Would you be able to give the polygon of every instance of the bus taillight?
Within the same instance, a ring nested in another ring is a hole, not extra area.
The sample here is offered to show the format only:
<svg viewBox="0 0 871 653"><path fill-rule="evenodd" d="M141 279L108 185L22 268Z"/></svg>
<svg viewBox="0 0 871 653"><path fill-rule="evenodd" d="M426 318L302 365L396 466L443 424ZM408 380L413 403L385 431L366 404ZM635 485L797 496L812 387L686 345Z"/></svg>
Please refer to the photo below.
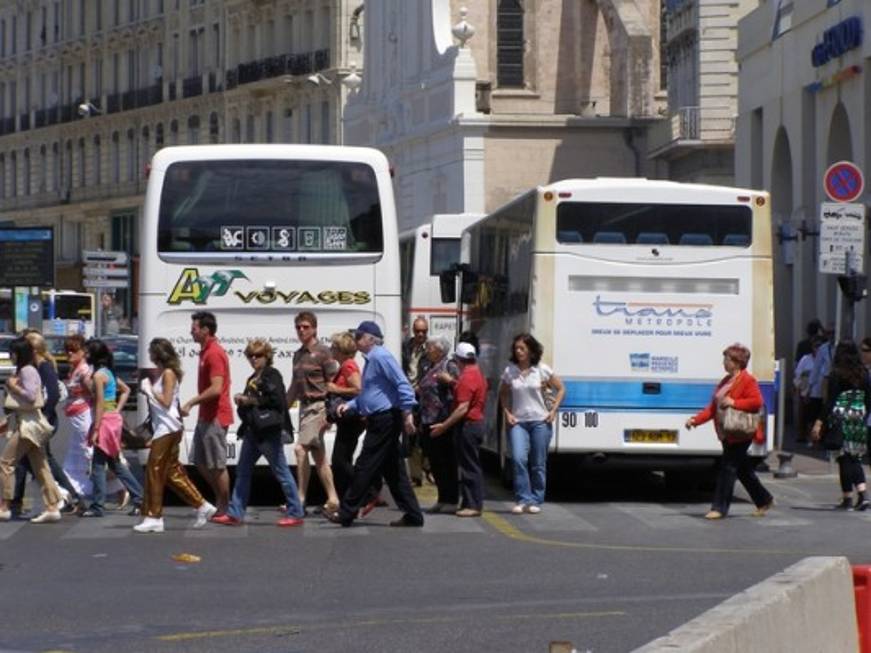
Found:
<svg viewBox="0 0 871 653"><path fill-rule="evenodd" d="M761 196L757 196L759 197L756 197L756 205L759 206L763 206L765 203L765 197Z"/></svg>

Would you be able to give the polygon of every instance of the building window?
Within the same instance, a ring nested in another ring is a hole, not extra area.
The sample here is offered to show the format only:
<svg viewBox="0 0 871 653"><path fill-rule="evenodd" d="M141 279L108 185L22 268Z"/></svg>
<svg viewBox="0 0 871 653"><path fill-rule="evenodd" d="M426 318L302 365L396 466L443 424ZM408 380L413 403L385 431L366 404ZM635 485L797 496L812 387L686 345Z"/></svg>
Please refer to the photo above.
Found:
<svg viewBox="0 0 871 653"><path fill-rule="evenodd" d="M38 188L39 192L44 192L47 190L48 174L47 149L45 145L40 146L39 175L39 186Z"/></svg>
<svg viewBox="0 0 871 653"><path fill-rule="evenodd" d="M112 137L111 154L112 176L112 183L119 184L121 179L120 172L120 137L118 132L113 132Z"/></svg>
<svg viewBox="0 0 871 653"><path fill-rule="evenodd" d="M232 122L232 142L237 143L241 143L241 123L238 118L234 118Z"/></svg>
<svg viewBox="0 0 871 653"><path fill-rule="evenodd" d="M284 111L284 142L290 143L293 142L293 110L289 108Z"/></svg>
<svg viewBox="0 0 871 653"><path fill-rule="evenodd" d="M59 145L56 141L52 147L52 186L51 190L58 193L60 186L60 181L61 165Z"/></svg>
<svg viewBox="0 0 871 653"><path fill-rule="evenodd" d="M518 88L524 88L524 79L523 61L524 55L524 32L523 27L524 13L519 0L499 0L497 12L497 83L499 87Z"/></svg>
<svg viewBox="0 0 871 653"><path fill-rule="evenodd" d="M793 0L777 0L777 5L775 12L772 39L775 39L791 29L793 14Z"/></svg>
<svg viewBox="0 0 871 653"><path fill-rule="evenodd" d="M190 116L188 120L188 143L194 145L199 144L199 137L200 121L199 117L195 115L196 116Z"/></svg>
<svg viewBox="0 0 871 653"><path fill-rule="evenodd" d="M219 143L219 121L217 113L210 113L209 122L209 142L213 144Z"/></svg>
<svg viewBox="0 0 871 653"><path fill-rule="evenodd" d="M79 187L83 187L87 186L86 152L85 141L82 137L78 142L78 162L77 166L79 171Z"/></svg>
<svg viewBox="0 0 871 653"><path fill-rule="evenodd" d="M330 106L328 101L321 102L321 115L320 119L321 127L321 137L320 142L323 144L330 144L330 138L331 127L330 122Z"/></svg>
<svg viewBox="0 0 871 653"><path fill-rule="evenodd" d="M5 199L6 195L6 164L5 155L0 154L0 198Z"/></svg>
<svg viewBox="0 0 871 653"><path fill-rule="evenodd" d="M79 254L82 248L81 237L81 223L73 221L68 218L61 217L59 251L59 259L64 261L73 262L78 260Z"/></svg>
<svg viewBox="0 0 871 653"><path fill-rule="evenodd" d="M31 174L30 165L31 163L30 150L25 148L23 159L23 193L26 197L31 194Z"/></svg>
<svg viewBox="0 0 871 653"><path fill-rule="evenodd" d="M94 185L98 186L102 184L101 166L102 163L101 140L99 135L94 137L93 148L93 161L94 181Z"/></svg>
<svg viewBox="0 0 871 653"><path fill-rule="evenodd" d="M162 123L157 123L155 130L155 148L158 149L162 148L164 145L164 129Z"/></svg>
<svg viewBox="0 0 871 653"><path fill-rule="evenodd" d="M274 143L274 116L272 111L266 112L265 121L265 125L266 137L265 139L267 143Z"/></svg>
<svg viewBox="0 0 871 653"><path fill-rule="evenodd" d="M253 115L248 115L246 119L246 128L245 143L255 143L255 119Z"/></svg>
<svg viewBox="0 0 871 653"><path fill-rule="evenodd" d="M17 155L15 151L10 154L10 197L17 197Z"/></svg>
<svg viewBox="0 0 871 653"><path fill-rule="evenodd" d="M127 181L136 181L136 135L133 129L129 129L127 132Z"/></svg>
<svg viewBox="0 0 871 653"><path fill-rule="evenodd" d="M172 120L170 126L170 145L178 145L178 120Z"/></svg>

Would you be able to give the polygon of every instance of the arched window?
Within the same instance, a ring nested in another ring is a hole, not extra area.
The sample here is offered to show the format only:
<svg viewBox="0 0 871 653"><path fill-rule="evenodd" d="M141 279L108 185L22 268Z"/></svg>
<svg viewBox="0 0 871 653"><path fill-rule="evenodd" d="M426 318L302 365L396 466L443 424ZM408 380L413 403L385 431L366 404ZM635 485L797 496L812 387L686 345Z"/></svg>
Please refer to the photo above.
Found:
<svg viewBox="0 0 871 653"><path fill-rule="evenodd" d="M73 157L72 140L66 141L64 167L64 181L62 191L65 195L68 194L72 186Z"/></svg>
<svg viewBox="0 0 871 653"><path fill-rule="evenodd" d="M219 143L219 121L217 113L214 112L210 114L209 121L209 142L213 144Z"/></svg>
<svg viewBox="0 0 871 653"><path fill-rule="evenodd" d="M17 174L17 154L13 151L10 155L10 197L17 197L17 183L18 179Z"/></svg>
<svg viewBox="0 0 871 653"><path fill-rule="evenodd" d="M0 154L0 198L5 199L6 195L6 159L4 154Z"/></svg>
<svg viewBox="0 0 871 653"><path fill-rule="evenodd" d="M150 130L148 126L144 126L141 131L140 156L139 168L140 172L144 171L146 165L149 163L151 155L150 146Z"/></svg>
<svg viewBox="0 0 871 653"><path fill-rule="evenodd" d="M79 173L79 186L83 187L87 186L86 151L85 142L84 138L80 138L78 142L78 160L77 165Z"/></svg>
<svg viewBox="0 0 871 653"><path fill-rule="evenodd" d="M56 141L52 146L52 180L51 191L58 192L60 187L61 169L61 165L59 144Z"/></svg>
<svg viewBox="0 0 871 653"><path fill-rule="evenodd" d="M188 143L192 145L199 144L200 117L196 115L194 115L189 117L187 125L188 129Z"/></svg>
<svg viewBox="0 0 871 653"><path fill-rule="evenodd" d="M101 140L99 135L95 135L93 143L93 167L94 185L98 186L102 184L102 175L101 171L102 165L102 159Z"/></svg>
<svg viewBox="0 0 871 653"><path fill-rule="evenodd" d="M120 136L117 131L112 134L111 158L112 172L112 183L120 183L121 176L120 173L121 166L120 161Z"/></svg>
<svg viewBox="0 0 871 653"><path fill-rule="evenodd" d="M25 148L23 159L23 193L26 197L31 194L31 172L30 168L31 162L30 150Z"/></svg>
<svg viewBox="0 0 871 653"><path fill-rule="evenodd" d="M135 140L136 136L135 132L132 128L127 131L127 160L126 181L136 181L136 144Z"/></svg>
<svg viewBox="0 0 871 653"><path fill-rule="evenodd" d="M48 178L48 172L47 149L45 145L41 145L39 153L39 177L38 188L39 192L44 192L47 190Z"/></svg>
<svg viewBox="0 0 871 653"><path fill-rule="evenodd" d="M524 15L520 0L499 0L497 12L497 83L499 87L524 88L524 72L523 68L524 48L524 31L523 27Z"/></svg>
<svg viewBox="0 0 871 653"><path fill-rule="evenodd" d="M246 128L245 143L255 143L255 117L249 114L246 119Z"/></svg>
<svg viewBox="0 0 871 653"><path fill-rule="evenodd" d="M173 120L170 125L170 145L178 145L178 120Z"/></svg>
<svg viewBox="0 0 871 653"><path fill-rule="evenodd" d="M241 143L241 123L239 118L234 118L232 124L232 143Z"/></svg>
<svg viewBox="0 0 871 653"><path fill-rule="evenodd" d="M155 130L155 150L162 148L164 145L164 128L162 123L157 123Z"/></svg>

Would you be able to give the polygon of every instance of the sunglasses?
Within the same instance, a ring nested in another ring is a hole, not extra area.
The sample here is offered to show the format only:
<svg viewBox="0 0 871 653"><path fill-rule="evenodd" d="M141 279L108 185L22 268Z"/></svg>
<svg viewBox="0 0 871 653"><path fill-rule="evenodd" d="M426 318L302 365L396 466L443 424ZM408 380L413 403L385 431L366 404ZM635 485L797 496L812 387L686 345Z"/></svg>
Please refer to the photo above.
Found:
<svg viewBox="0 0 871 653"><path fill-rule="evenodd" d="M415 334L422 334L424 335L428 333L428 331L426 330L418 330L416 329L412 332Z"/></svg>
<svg viewBox="0 0 871 653"><path fill-rule="evenodd" d="M248 354L247 357L252 360L265 357L265 354L261 353L251 353L253 354Z"/></svg>
<svg viewBox="0 0 871 653"><path fill-rule="evenodd" d="M310 325L306 324L298 324L296 325L295 326L296 330L308 330L314 328Z"/></svg>

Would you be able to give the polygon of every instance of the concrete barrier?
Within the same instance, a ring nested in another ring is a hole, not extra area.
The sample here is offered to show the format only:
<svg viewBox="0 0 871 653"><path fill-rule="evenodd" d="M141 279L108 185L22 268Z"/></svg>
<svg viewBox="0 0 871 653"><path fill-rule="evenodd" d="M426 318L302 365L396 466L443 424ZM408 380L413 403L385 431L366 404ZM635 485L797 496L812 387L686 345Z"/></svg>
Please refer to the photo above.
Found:
<svg viewBox="0 0 871 653"><path fill-rule="evenodd" d="M845 557L810 557L734 596L682 626L636 650L635 653L745 653L755 651L794 653L854 652L858 650L858 636L851 566Z"/></svg>

